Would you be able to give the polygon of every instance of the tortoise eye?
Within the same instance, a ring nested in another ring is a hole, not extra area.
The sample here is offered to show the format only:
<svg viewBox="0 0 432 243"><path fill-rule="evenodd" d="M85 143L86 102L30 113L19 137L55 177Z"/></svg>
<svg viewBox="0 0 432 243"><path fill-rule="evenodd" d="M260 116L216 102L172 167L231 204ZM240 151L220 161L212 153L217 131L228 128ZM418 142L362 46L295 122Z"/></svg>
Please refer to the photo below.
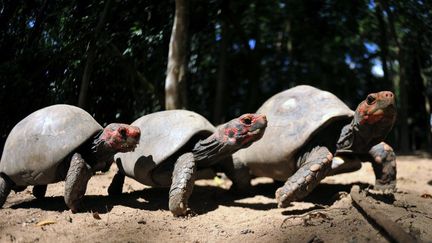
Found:
<svg viewBox="0 0 432 243"><path fill-rule="evenodd" d="M228 133L228 137L232 138L233 136L234 138L235 132L232 130L230 130Z"/></svg>
<svg viewBox="0 0 432 243"><path fill-rule="evenodd" d="M243 123L246 125L251 125L252 123L252 122L251 118L247 117L245 118L243 118Z"/></svg>
<svg viewBox="0 0 432 243"><path fill-rule="evenodd" d="M370 95L368 95L366 101L368 105L372 105L375 100L376 100L374 96Z"/></svg>
<svg viewBox="0 0 432 243"><path fill-rule="evenodd" d="M120 127L119 132L122 137L127 137L127 132L125 128L121 128Z"/></svg>

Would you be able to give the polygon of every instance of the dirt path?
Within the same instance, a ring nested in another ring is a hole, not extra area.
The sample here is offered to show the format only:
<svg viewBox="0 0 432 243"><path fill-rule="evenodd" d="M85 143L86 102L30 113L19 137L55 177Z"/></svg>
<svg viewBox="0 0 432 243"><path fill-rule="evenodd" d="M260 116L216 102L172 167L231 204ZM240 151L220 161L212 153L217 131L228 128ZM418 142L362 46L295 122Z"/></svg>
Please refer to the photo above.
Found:
<svg viewBox="0 0 432 243"><path fill-rule="evenodd" d="M81 242L85 241L98 242L160 242L164 241L187 242L282 242L339 242L389 242L389 238L380 229L370 222L352 205L349 193L352 184L359 184L363 188L375 182L370 164L364 164L363 168L357 172L329 177L307 198L302 202L297 202L285 209L278 209L273 195L277 187L269 179L261 178L253 179L254 186L250 196L241 197L232 195L225 189L229 187L229 181L206 180L198 181L190 201L190 206L197 215L187 218L173 218L167 207L167 190L148 188L128 178L123 189L125 193L119 198L109 198L106 191L116 169L112 167L109 173L95 176L90 180L84 204L90 212L73 214L67 209L63 201L63 182L48 186L47 198L39 201L31 195L31 187L20 193L11 193L0 213L0 242ZM380 202L374 205L394 221L401 225L405 231L423 241L432 242L432 197L432 160L411 156L400 156L398 160L398 189L393 202ZM41 226L37 223L53 223Z"/></svg>

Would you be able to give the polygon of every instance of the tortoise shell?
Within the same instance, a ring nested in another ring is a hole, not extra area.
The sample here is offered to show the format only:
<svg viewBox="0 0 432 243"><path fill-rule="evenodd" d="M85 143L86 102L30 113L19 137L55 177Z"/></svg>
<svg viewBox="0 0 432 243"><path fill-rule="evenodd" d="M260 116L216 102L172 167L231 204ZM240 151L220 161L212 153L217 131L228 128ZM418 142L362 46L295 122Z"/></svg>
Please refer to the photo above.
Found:
<svg viewBox="0 0 432 243"><path fill-rule="evenodd" d="M185 110L167 110L153 113L142 117L133 122L131 125L141 128L141 135L139 143L134 152L116 154L115 158L120 159L121 163L119 166L124 173L142 183L148 185L154 185L149 174L154 168L160 166L165 163L174 163L177 158L170 159L174 154L183 148L193 138L206 138L215 131L215 127L202 116L194 112Z"/></svg>
<svg viewBox="0 0 432 243"><path fill-rule="evenodd" d="M276 94L270 98L258 109L257 113L266 114L268 121L268 125L262 138L253 144L248 148L237 151L234 157L242 162L247 164L254 174L258 176L267 176L272 175L272 179L285 180L295 172L296 168L294 156L301 147L306 144L316 131L328 124L339 119L350 119L355 114L343 102L334 95L328 92L306 85L301 85Z"/></svg>
<svg viewBox="0 0 432 243"><path fill-rule="evenodd" d="M9 134L5 144L0 164L0 172L5 174L18 186L44 184L48 184L58 180L57 169L59 164L63 162L65 158L73 152L82 144L102 129L101 125L88 113L82 109L74 106L69 105L59 104L40 109L30 114L16 125Z"/></svg>

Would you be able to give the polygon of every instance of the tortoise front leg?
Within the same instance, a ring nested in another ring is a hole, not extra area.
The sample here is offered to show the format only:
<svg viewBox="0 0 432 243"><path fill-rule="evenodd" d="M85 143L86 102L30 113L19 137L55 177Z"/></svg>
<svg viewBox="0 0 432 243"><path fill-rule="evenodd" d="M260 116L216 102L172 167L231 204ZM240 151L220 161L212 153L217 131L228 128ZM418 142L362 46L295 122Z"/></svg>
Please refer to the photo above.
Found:
<svg viewBox="0 0 432 243"><path fill-rule="evenodd" d="M33 186L33 191L32 189L33 194L37 199L41 199L44 198L47 190L47 185L37 185Z"/></svg>
<svg viewBox="0 0 432 243"><path fill-rule="evenodd" d="M125 175L119 171L117 171L117 172L114 176L112 181L109 187L108 188L108 194L111 196L116 196L121 195L123 186L125 179Z"/></svg>
<svg viewBox="0 0 432 243"><path fill-rule="evenodd" d="M219 165L223 173L232 181L232 185L230 189L231 192L238 193L246 194L250 191L251 187L251 182L252 176L251 176L249 167L231 156L225 160L219 163Z"/></svg>
<svg viewBox="0 0 432 243"><path fill-rule="evenodd" d="M174 216L180 216L185 215L188 207L188 200L192 192L196 175L196 166L194 157L192 153L186 153L179 157L175 164L174 169L172 176L172 182L171 187L169 193L169 208Z"/></svg>
<svg viewBox="0 0 432 243"><path fill-rule="evenodd" d="M292 202L303 198L307 196L329 172L331 168L332 155L326 147L317 146L310 151L299 158L298 163L300 167L295 174L290 177L283 186L276 191L276 199L278 202L278 207L287 207Z"/></svg>
<svg viewBox="0 0 432 243"><path fill-rule="evenodd" d="M125 180L125 174L121 171L122 169L122 165L121 160L119 157L116 161L116 162L118 169L118 170L113 179L109 187L108 188L108 194L111 196L116 195L120 195L122 192L123 185Z"/></svg>
<svg viewBox="0 0 432 243"><path fill-rule="evenodd" d="M16 186L16 185L12 187L12 190L16 193L24 191L27 187L28 186Z"/></svg>
<svg viewBox="0 0 432 243"><path fill-rule="evenodd" d="M10 193L14 183L10 180L8 176L3 173L0 173L0 208L3 206L7 198Z"/></svg>
<svg viewBox="0 0 432 243"><path fill-rule="evenodd" d="M93 174L91 167L84 160L80 154L75 153L72 157L68 171L66 176L65 185L65 192L64 199L66 204L71 210L74 213L78 212L79 207L83 197L86 191L87 184L89 180Z"/></svg>
<svg viewBox="0 0 432 243"><path fill-rule="evenodd" d="M372 162L372 166L374 170L375 176L376 177L375 188L379 190L384 190L389 189L394 190L396 186L396 156L391 146L390 146L384 142L381 142L373 147L369 152L373 159Z"/></svg>

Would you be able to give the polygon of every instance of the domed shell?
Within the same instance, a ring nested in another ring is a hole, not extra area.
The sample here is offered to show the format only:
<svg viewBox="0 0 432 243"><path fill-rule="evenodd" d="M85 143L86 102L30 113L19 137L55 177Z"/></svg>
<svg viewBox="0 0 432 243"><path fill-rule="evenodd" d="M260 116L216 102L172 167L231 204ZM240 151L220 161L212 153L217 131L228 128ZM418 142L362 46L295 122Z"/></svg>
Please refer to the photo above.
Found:
<svg viewBox="0 0 432 243"><path fill-rule="evenodd" d="M185 110L167 110L153 113L142 117L133 122L131 125L139 127L141 131L140 141L134 152L116 154L115 159L120 158L122 169L126 175L134 178L142 183L149 185L153 184L149 175L150 171L162 163L168 158L180 149L194 136L198 134L202 134L209 135L215 131L215 127L202 116L194 112Z"/></svg>
<svg viewBox="0 0 432 243"><path fill-rule="evenodd" d="M273 178L284 180L295 170L295 164L293 158L295 152L305 144L315 131L324 125L337 119L348 119L353 116L354 112L347 107L343 102L334 95L328 92L306 85L301 85L276 94L270 98L258 109L257 113L266 114L268 121L268 125L262 138L247 148L239 151L233 156L248 164L256 175L273 175ZM274 164L271 166L265 166L270 164Z"/></svg>
<svg viewBox="0 0 432 243"><path fill-rule="evenodd" d="M101 125L95 121L93 117L85 111L75 106L61 104L43 108L32 113L15 125L7 138L0 164L0 171L7 175L18 185L25 185L48 184L54 182L57 177L55 173L57 167L64 159L89 138L102 129Z"/></svg>

